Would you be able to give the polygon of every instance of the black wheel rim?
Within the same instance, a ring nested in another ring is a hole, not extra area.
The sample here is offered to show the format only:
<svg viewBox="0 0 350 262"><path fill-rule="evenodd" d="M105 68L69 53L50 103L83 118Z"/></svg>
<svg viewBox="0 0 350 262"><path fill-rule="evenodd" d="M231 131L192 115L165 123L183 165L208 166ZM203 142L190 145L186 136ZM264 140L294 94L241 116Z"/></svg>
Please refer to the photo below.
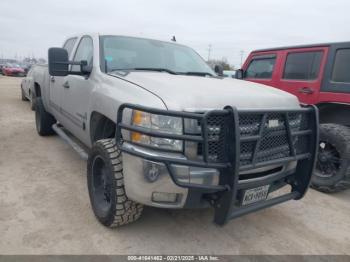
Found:
<svg viewBox="0 0 350 262"><path fill-rule="evenodd" d="M112 196L112 182L110 178L109 171L104 160L100 156L96 156L93 160L92 165L92 190L94 202L96 206L99 210L103 212L107 212L111 208L112 202L111 204Z"/></svg>
<svg viewBox="0 0 350 262"><path fill-rule="evenodd" d="M341 160L340 155L338 151L335 146L328 142L324 141L320 141L319 147L318 158L317 160L315 172L317 176L324 178L329 178L334 176L337 174L341 167Z"/></svg>

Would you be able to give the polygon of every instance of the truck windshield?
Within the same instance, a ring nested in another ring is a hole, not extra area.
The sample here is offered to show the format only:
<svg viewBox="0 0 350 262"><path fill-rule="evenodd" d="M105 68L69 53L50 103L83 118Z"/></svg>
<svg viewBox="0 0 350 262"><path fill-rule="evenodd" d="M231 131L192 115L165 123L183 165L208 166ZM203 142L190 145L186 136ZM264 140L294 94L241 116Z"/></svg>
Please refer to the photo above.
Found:
<svg viewBox="0 0 350 262"><path fill-rule="evenodd" d="M188 47L177 44L147 39L119 36L101 36L100 40L101 48L101 70L108 73L113 71L134 70L144 70L166 72L173 74L202 75L216 75L205 62L195 51Z"/></svg>

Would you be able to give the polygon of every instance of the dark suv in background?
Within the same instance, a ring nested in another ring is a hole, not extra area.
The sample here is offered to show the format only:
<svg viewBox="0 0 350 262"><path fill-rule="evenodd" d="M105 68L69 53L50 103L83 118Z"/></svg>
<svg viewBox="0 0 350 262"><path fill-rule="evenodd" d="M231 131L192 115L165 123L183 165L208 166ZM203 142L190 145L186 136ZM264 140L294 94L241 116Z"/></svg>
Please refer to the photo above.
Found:
<svg viewBox="0 0 350 262"><path fill-rule="evenodd" d="M350 71L350 42L320 44L275 48L252 51L243 66L236 74L237 78L260 83L281 89L297 96L301 103L317 105L320 115L320 138L318 159L312 181L312 187L324 192L333 192L345 189L350 187Z"/></svg>

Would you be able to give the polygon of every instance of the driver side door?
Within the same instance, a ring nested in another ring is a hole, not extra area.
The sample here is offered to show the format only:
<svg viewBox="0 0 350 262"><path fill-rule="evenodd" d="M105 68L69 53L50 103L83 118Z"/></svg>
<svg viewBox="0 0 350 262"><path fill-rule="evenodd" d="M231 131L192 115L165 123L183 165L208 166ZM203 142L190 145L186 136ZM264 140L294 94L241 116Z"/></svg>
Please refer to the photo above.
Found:
<svg viewBox="0 0 350 262"><path fill-rule="evenodd" d="M61 111L63 95L63 89L64 89L63 85L65 82L68 76L48 76L50 77L49 82L50 80L49 99L50 107L54 110L56 111L55 116L59 122L62 122L63 118L62 111ZM67 50L68 54L68 57L71 57L73 49L77 40L77 37L75 37L67 40L63 46L63 48Z"/></svg>
<svg viewBox="0 0 350 262"><path fill-rule="evenodd" d="M89 141L89 138L87 130L87 125L89 101L94 82L93 77L93 71L89 74L80 75L70 74L65 78L63 85L62 104L62 113L64 116L64 122L63 124L66 128L83 142ZM93 39L89 36L83 36L80 40L75 52L73 59L73 62L87 61L87 67L93 68ZM71 65L71 72L80 72L81 70L80 65Z"/></svg>

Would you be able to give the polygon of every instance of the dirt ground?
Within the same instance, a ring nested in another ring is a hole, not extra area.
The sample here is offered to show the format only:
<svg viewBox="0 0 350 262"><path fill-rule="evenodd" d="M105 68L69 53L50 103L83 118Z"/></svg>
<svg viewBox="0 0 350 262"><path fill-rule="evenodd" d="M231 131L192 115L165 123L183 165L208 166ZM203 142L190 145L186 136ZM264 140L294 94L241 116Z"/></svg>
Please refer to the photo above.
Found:
<svg viewBox="0 0 350 262"><path fill-rule="evenodd" d="M0 254L222 254L350 254L350 191L329 195L310 190L302 201L292 201L230 221L225 227L219 227L212 223L213 212L209 210L181 210L173 211L147 208L139 221L116 230L107 229L98 223L91 211L86 183L86 165L73 150L56 136L50 137L39 137L35 131L34 113L30 110L29 103L20 100L20 86L21 78L11 78L0 76Z"/></svg>

